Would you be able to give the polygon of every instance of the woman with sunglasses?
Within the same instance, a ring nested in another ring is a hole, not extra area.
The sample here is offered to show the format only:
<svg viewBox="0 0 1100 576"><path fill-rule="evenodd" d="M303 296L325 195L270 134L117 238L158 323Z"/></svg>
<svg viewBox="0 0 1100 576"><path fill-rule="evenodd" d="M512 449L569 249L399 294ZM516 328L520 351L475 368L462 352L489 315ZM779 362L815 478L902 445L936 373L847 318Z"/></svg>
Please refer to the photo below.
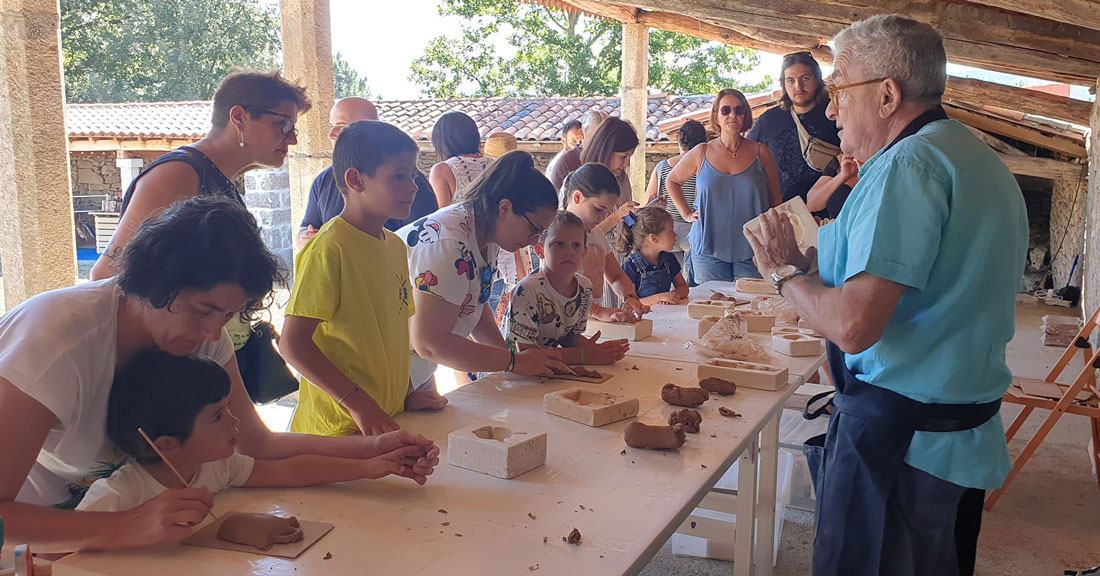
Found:
<svg viewBox="0 0 1100 576"><path fill-rule="evenodd" d="M410 342L414 352L410 366L411 384L421 391L435 390L434 373L439 363L461 372L509 371L527 375L552 375L549 367L559 352L535 349L520 352L508 349L487 303L500 251L514 252L534 244L554 219L557 209L557 195L548 179L535 169L532 157L527 152L513 151L502 156L475 180L461 201L445 207L396 232L407 243L415 313L410 321Z"/></svg>
<svg viewBox="0 0 1100 576"><path fill-rule="evenodd" d="M752 260L753 250L740 231L745 223L780 203L781 197L778 169L770 151L766 145L747 139L743 135L753 124L752 111L745 96L736 89L723 89L714 100L710 120L711 129L719 131L719 137L694 148L679 162L668 176L667 185L669 196L686 221L692 223L689 238L694 278L697 283L761 277ZM696 177L696 197L693 205L688 206L682 187L692 177Z"/></svg>
<svg viewBox="0 0 1100 576"><path fill-rule="evenodd" d="M220 196L243 203L236 183L247 171L259 168L278 168L286 160L289 146L297 144L295 123L299 114L308 111L311 105L304 88L283 80L278 72L232 72L222 80L214 95L211 128L205 137L193 145L183 146L160 157L143 170L130 184L123 197L120 213L121 219L108 248L91 271L91 280L100 280L118 274L118 259L144 221L178 201L195 196Z"/></svg>
<svg viewBox="0 0 1100 576"><path fill-rule="evenodd" d="M214 95L211 128L205 137L193 145L181 147L160 157L143 170L130 184L123 197L119 224L106 251L90 271L91 280L100 280L116 276L123 252L145 220L162 212L175 203L196 196L220 197L244 204L236 183L248 171L259 168L278 168L286 160L289 146L297 144L295 123L299 114L308 111L311 105L304 88L286 81L278 72L256 72L242 71L229 74L221 81ZM276 332L270 324L259 321L255 326L236 317L227 323L246 388L255 400L266 400L296 390L296 379L270 343Z"/></svg>

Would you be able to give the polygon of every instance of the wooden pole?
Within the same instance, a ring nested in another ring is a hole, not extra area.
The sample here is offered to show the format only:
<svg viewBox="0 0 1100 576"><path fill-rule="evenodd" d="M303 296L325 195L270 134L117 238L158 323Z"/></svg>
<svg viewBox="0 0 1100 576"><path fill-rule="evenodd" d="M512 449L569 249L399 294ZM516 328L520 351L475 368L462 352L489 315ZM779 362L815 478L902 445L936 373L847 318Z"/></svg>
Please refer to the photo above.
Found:
<svg viewBox="0 0 1100 576"><path fill-rule="evenodd" d="M621 100L621 118L627 121L635 128L640 143L631 159L631 165L628 172L634 200L640 200L644 194L647 174L645 157L648 108L649 27L644 24L630 22L623 25Z"/></svg>

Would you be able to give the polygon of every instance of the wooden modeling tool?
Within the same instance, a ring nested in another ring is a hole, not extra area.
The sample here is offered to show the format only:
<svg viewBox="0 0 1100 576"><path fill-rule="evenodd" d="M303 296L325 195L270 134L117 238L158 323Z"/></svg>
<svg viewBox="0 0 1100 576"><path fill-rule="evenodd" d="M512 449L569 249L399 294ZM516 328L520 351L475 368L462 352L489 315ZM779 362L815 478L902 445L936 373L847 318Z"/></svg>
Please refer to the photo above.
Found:
<svg viewBox="0 0 1100 576"><path fill-rule="evenodd" d="M189 483L175 467L167 457L158 448L153 441L141 427L139 427L138 432L148 444L179 480L184 488L188 487ZM220 521L222 519L211 510L208 512L216 521Z"/></svg>

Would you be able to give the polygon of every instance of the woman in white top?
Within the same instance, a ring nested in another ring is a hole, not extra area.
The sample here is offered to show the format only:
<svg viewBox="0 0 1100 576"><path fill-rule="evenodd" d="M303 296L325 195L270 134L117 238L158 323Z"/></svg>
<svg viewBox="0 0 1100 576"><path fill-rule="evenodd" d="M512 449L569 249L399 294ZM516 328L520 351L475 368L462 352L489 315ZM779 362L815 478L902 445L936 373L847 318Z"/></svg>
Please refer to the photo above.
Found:
<svg viewBox="0 0 1100 576"><path fill-rule="evenodd" d="M437 198L438 206L442 208L450 205L465 193L473 182L490 163L490 159L482 155L480 149L480 135L475 121L467 115L461 112L454 111L443 114L436 122L431 133L431 140L436 153L438 163L433 166L429 174L429 181Z"/></svg>
<svg viewBox="0 0 1100 576"><path fill-rule="evenodd" d="M433 375L438 363L464 372L510 371L528 375L551 375L549 366L559 353L547 350L509 351L487 303L500 250L514 252L532 245L549 226L556 214L557 196L550 182L535 169L532 157L523 151L512 151L495 161L461 202L442 209L398 231L409 247L410 276L416 288L413 292L416 312L410 322L410 339L414 354L410 368L413 385L419 388L434 387Z"/></svg>
<svg viewBox="0 0 1100 576"><path fill-rule="evenodd" d="M5 441L0 456L0 509L9 541L27 544L42 553L141 546L182 539L206 516L213 502L205 489L172 489L128 512L71 512L94 480L110 474L124 459L106 438L108 400L117 368L143 350L158 349L175 355L198 354L211 358L225 369L232 383L230 397L240 421L239 451L254 457L279 459L302 454L322 454L367 458L411 444L429 449L431 442L414 434L333 438L270 432L253 409L237 368L232 343L223 326L238 315L248 317L268 305L273 285L284 281L276 260L264 247L255 219L238 202L200 196L179 202L143 224L121 255L119 274L113 278L40 294L18 306L0 320L0 436ZM435 465L422 458L417 467Z"/></svg>

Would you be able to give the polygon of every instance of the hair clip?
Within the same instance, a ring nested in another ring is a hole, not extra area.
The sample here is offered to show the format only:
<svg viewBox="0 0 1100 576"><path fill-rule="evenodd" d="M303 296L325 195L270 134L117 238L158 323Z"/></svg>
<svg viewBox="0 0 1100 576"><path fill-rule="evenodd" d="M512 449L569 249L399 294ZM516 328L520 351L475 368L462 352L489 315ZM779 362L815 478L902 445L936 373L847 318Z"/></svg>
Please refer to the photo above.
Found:
<svg viewBox="0 0 1100 576"><path fill-rule="evenodd" d="M623 217L623 221L628 229L632 229L636 223L636 217L633 212L629 212L628 214Z"/></svg>

